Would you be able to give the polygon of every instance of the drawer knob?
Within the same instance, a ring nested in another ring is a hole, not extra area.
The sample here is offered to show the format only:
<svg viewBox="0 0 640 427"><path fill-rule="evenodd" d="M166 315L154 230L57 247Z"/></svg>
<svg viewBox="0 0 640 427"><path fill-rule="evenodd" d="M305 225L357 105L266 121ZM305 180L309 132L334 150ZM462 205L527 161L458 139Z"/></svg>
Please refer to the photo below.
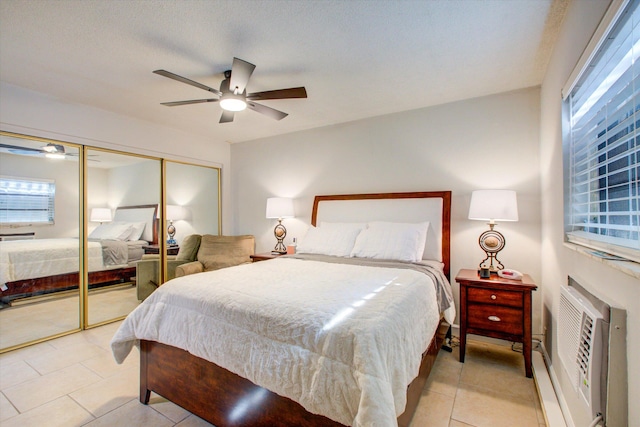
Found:
<svg viewBox="0 0 640 427"><path fill-rule="evenodd" d="M502 320L497 316L495 316L493 315L488 317L488 320L495 322L499 322Z"/></svg>
<svg viewBox="0 0 640 427"><path fill-rule="evenodd" d="M492 300L496 300L497 298L498 297L494 294L492 294L491 297Z"/></svg>

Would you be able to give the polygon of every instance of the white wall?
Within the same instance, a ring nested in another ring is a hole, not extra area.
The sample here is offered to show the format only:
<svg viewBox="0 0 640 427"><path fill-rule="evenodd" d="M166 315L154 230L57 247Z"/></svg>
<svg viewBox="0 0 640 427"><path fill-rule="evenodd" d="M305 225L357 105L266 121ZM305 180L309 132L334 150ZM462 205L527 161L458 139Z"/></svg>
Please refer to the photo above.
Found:
<svg viewBox="0 0 640 427"><path fill-rule="evenodd" d="M608 2L596 0L583 0L571 2L541 89L541 152L542 223L542 283L544 290L543 324L548 328L546 347L552 358L553 370L560 380L575 426L589 425L590 419L584 412L582 404L572 397L571 388L562 370L555 343L560 287L567 283L567 276L570 275L591 292L607 302L626 308L628 317L627 349L629 388L629 426L640 426L640 406L634 403L640 394L640 366L637 362L640 354L640 281L628 275L574 251L563 245L562 129L560 92L608 6Z"/></svg>
<svg viewBox="0 0 640 427"><path fill-rule="evenodd" d="M217 143L202 136L185 133L169 127L154 124L122 116L92 107L68 103L63 100L55 99L43 94L0 82L0 130L117 150L133 153L142 154L207 166L220 167L222 171L222 187L223 231L233 229L233 219L230 214L231 210L230 193L230 151L228 143Z"/></svg>
<svg viewBox="0 0 640 427"><path fill-rule="evenodd" d="M266 198L274 196L293 197L297 217L283 221L288 231L286 242L297 236L303 236L309 223L314 195L329 194L404 191L452 190L452 277L462 268L474 268L485 257L477 242L478 237L487 227L483 222L467 220L471 190L486 188L506 188L518 191L520 222L499 224L498 229L506 236L507 246L499 256L506 266L530 273L535 281L541 278L540 258L539 115L540 111L538 87L374 118L244 143L233 144L231 148L233 192L233 214L236 219L235 233L256 235L257 251L270 251L276 243L273 232L276 221L265 218ZM534 332L539 333L541 291L534 294ZM454 293L459 288L454 282Z"/></svg>

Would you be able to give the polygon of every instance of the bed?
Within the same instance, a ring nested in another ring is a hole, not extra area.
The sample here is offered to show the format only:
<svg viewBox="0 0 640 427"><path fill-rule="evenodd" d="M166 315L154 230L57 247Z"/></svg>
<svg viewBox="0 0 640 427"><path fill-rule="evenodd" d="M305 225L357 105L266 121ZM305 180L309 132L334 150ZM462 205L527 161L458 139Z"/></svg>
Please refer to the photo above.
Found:
<svg viewBox="0 0 640 427"><path fill-rule="evenodd" d="M77 238L57 238L55 239L37 239L0 242L0 298L4 304L16 299L77 288L80 282L78 269L80 243ZM113 222L99 225L89 236L87 251L89 283L90 288L128 282L135 276L135 266L131 263L142 258L144 246L157 242L156 205L122 206L115 210Z"/></svg>
<svg viewBox="0 0 640 427"><path fill-rule="evenodd" d="M310 230L301 242L296 255L179 278L165 283L127 317L110 342L116 362L122 363L134 345L140 346L140 401L147 404L152 390L219 427L235 425L250 426L279 426L408 425L436 356L455 314L449 281L450 191L327 196L315 197ZM411 231L403 237L400 251L418 258L406 261L386 259L386 250L397 241L374 242L395 228ZM378 256L367 252L378 245ZM334 245L324 244L335 237Z"/></svg>

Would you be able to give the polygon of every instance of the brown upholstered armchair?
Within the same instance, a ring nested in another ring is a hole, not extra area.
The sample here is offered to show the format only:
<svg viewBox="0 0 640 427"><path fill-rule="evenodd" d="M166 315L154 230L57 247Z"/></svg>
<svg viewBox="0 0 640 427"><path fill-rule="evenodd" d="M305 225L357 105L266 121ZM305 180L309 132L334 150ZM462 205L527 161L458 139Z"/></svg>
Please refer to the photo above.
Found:
<svg viewBox="0 0 640 427"><path fill-rule="evenodd" d="M186 237L181 243L178 254L174 257L167 257L168 271L167 280L186 275L206 271L216 270L222 268L252 262L250 256L254 254L255 242L254 236L250 235L229 236L201 235L194 234ZM160 264L158 255L145 255L142 260L138 261L136 271L137 298L142 301L158 288L159 272Z"/></svg>
<svg viewBox="0 0 640 427"><path fill-rule="evenodd" d="M138 261L136 265L136 287L138 300L144 300L154 291L159 287L160 269L159 255L151 255L144 255L142 260ZM179 251L177 255L167 257L167 281L176 277L176 269L179 265L191 262L195 260L200 244L202 235L194 234L185 237L181 243Z"/></svg>
<svg viewBox="0 0 640 427"><path fill-rule="evenodd" d="M252 262L250 256L254 254L255 248L255 238L251 235L227 236L203 235L201 241L196 257L195 261L181 264L176 267L175 272L176 277L238 265Z"/></svg>

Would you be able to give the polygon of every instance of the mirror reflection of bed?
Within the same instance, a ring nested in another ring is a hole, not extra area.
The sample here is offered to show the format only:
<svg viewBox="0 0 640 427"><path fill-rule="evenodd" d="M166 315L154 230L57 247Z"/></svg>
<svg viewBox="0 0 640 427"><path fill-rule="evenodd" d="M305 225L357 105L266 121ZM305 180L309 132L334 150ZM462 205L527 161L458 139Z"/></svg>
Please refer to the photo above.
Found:
<svg viewBox="0 0 640 427"><path fill-rule="evenodd" d="M93 208L109 208L112 222L119 220L115 216L126 207L144 205L157 206L161 203L162 159L0 131L0 173L4 177L55 183L55 194L53 198L54 214L49 222L39 224L26 221L23 215L12 222L0 215L0 235L12 234L17 236L0 236L0 240L23 238L35 239L38 246L46 240L63 238L72 239L71 250L77 254L64 262L39 255L41 263L59 267L64 263L68 267L46 273L52 280L22 283L26 288L5 292L0 290L0 352L16 347L79 330L82 325L88 328L120 319L139 303L131 278L135 278L135 267L111 265L90 269L88 297L80 301L79 276L66 277L66 282L53 276L79 271L80 261L78 249L81 223L80 214L84 207L89 218L87 234L100 227L100 222L89 219ZM166 204L188 207L189 217L173 223L177 230L175 238L179 244L185 236L194 233L220 234L220 169L213 167L165 160L165 178ZM167 238L166 232L158 225L159 235L144 241L151 246ZM89 242L88 254L95 250L93 242ZM101 259L94 256L87 264L96 263ZM0 258L3 275L8 269ZM2 282L19 280L15 278L7 280L0 278Z"/></svg>
<svg viewBox="0 0 640 427"><path fill-rule="evenodd" d="M59 316L59 313L77 312L80 282L78 268L80 241L76 238L54 238L15 240L1 242L0 254L2 258L2 279L3 289L1 293L2 348L40 336L44 329L55 333L59 329L73 329L78 327L78 317ZM156 217L157 205L142 205L138 206L126 206L116 209L112 221L99 225L88 235L88 266L90 314L94 323L124 316L139 304L135 292L135 264L144 254L143 246L157 243L158 238Z"/></svg>

